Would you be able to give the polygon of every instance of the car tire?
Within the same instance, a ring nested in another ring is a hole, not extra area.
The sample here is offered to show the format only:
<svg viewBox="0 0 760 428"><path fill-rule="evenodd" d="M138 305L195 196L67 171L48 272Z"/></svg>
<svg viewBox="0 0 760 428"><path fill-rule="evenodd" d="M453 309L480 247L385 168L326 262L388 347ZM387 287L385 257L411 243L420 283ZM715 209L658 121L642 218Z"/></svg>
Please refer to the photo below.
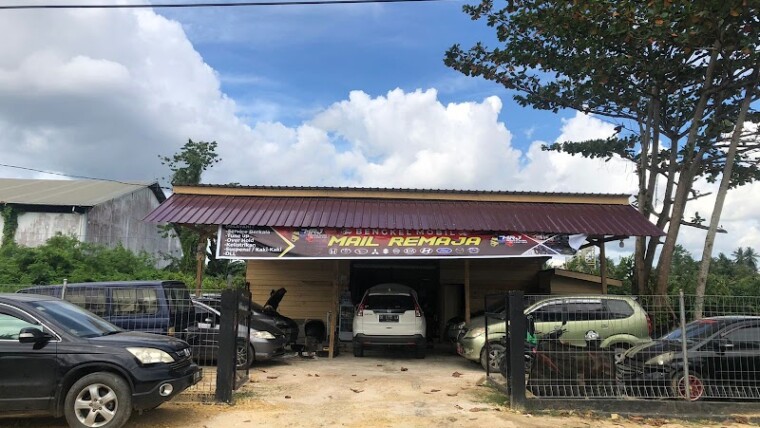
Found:
<svg viewBox="0 0 760 428"><path fill-rule="evenodd" d="M426 356L426 349L425 345L417 345L415 349L415 358L420 359L424 359Z"/></svg>
<svg viewBox="0 0 760 428"><path fill-rule="evenodd" d="M353 347L353 355L358 358L364 356L364 352L363 347L359 344L354 344Z"/></svg>
<svg viewBox="0 0 760 428"><path fill-rule="evenodd" d="M490 373L500 373L502 364L505 357L506 348L502 345L498 343L492 343L488 346L484 346L481 352L480 362L483 369L486 370L488 365L491 364L489 369ZM490 359L487 353L488 350L490 353Z"/></svg>
<svg viewBox="0 0 760 428"><path fill-rule="evenodd" d="M107 372L97 372L85 376L74 383L67 392L64 403L64 415L70 427L79 428L120 428L127 422L132 413L131 392L130 386L121 376Z"/></svg>
<svg viewBox="0 0 760 428"><path fill-rule="evenodd" d="M247 369L249 367L253 364L255 357L255 351L252 345L248 344L247 347L243 342L238 342L236 346L235 352L236 360L236 369L241 370Z"/></svg>
<svg viewBox="0 0 760 428"><path fill-rule="evenodd" d="M700 374L689 372L689 381L690 401L698 401L704 399L706 394L707 389L703 378ZM683 372L678 372L671 380L671 395L677 399L686 400L686 377Z"/></svg>

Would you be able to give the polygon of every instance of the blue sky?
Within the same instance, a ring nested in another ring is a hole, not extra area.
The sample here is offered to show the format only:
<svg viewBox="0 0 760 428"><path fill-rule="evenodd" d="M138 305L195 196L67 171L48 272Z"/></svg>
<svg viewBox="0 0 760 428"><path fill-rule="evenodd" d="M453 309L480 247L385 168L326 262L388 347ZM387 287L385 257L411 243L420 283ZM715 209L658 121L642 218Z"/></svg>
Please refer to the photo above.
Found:
<svg viewBox="0 0 760 428"><path fill-rule="evenodd" d="M551 141L557 137L561 117L571 117L572 113L557 114L521 107L511 100L510 93L498 84L479 78L467 77L443 64L444 52L456 42L467 48L479 40L495 44L494 31L481 22L472 21L462 10L463 1L446 1L434 3L419 3L202 9L182 10L171 9L157 10L163 15L179 21L198 52L220 75L223 91L238 102L241 113L251 121L271 118L293 126L331 103L344 99L351 90L361 90L372 96L382 95L395 88L406 90L437 88L440 102L480 101L491 95L499 96L504 102L500 117L514 133L513 145L523 148L536 139Z"/></svg>
<svg viewBox="0 0 760 428"><path fill-rule="evenodd" d="M606 162L540 151L541 144L609 137L615 126L598 118L566 110L558 114L519 107L504 88L480 78L468 78L442 64L446 49L457 42L467 49L478 40L493 44L494 32L482 22L473 22L461 9L464 2L446 1L425 3L236 8L109 10L44 10L0 12L0 38L11 42L0 44L0 165L0 177L61 178L13 166L78 176L133 181L168 181L169 172L158 158L177 152L188 139L217 142L222 161L202 176L205 183L217 184L379 187L635 194L635 167L617 158ZM760 234L758 183L731 192L722 219L726 229L743 233L718 236L716 250L729 253L739 246L759 247ZM697 211L704 217L713 210L711 198L690 202L686 217ZM695 253L701 250L703 235L698 231L683 235L682 243ZM715 191L715 184L697 183L701 191ZM81 0L99 4L109 0Z"/></svg>

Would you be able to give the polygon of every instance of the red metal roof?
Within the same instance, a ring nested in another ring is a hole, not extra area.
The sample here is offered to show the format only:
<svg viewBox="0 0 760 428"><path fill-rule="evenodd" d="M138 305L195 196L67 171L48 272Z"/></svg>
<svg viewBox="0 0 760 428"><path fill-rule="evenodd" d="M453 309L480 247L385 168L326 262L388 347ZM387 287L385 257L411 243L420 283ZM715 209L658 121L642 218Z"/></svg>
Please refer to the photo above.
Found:
<svg viewBox="0 0 760 428"><path fill-rule="evenodd" d="M305 228L319 227L330 228L368 228L412 230L509 231L520 232L636 236L660 236L665 234L630 205L604 204L468 201L305 197L269 197L174 194L145 218L147 222L210 225L242 225Z"/></svg>

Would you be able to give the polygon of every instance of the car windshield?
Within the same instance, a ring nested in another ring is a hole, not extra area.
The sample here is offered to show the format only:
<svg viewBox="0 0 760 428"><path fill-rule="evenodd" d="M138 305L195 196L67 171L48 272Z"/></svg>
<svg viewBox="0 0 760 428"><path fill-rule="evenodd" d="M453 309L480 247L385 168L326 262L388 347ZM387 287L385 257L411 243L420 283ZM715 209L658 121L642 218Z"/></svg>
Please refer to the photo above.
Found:
<svg viewBox="0 0 760 428"><path fill-rule="evenodd" d="M686 325L685 339L689 342L706 338L712 335L720 329L721 325L715 320L704 319L700 320L694 321ZM682 336L682 330L679 328L674 330L661 338L664 340L681 340Z"/></svg>
<svg viewBox="0 0 760 428"><path fill-rule="evenodd" d="M70 334L84 338L97 337L117 333L122 331L121 329L86 310L66 301L58 300L43 300L34 303L36 309L44 313L58 324L62 328Z"/></svg>

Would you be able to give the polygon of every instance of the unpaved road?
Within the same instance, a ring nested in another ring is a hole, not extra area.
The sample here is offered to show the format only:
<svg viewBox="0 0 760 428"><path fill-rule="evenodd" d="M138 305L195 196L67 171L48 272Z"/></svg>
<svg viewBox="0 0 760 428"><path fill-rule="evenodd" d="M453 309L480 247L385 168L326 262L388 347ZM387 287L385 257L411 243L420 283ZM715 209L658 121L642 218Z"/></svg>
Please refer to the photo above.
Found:
<svg viewBox="0 0 760 428"><path fill-rule="evenodd" d="M483 385L484 373L479 367L459 357L444 353L418 360L398 351L367 352L365 359L343 354L332 360L324 358L309 359L294 357L258 366L251 371L251 381L238 392L235 406L188 403L169 403L153 411L134 415L127 426L133 428L163 427L170 428L200 428L261 426L274 427L503 427L656 427L750 427L742 418L729 418L723 423L680 422L646 418L626 419L608 415L596 417L569 414L531 415L515 413L502 405L504 396L491 388ZM62 419L0 417L0 427L19 427L64 428L66 423Z"/></svg>

